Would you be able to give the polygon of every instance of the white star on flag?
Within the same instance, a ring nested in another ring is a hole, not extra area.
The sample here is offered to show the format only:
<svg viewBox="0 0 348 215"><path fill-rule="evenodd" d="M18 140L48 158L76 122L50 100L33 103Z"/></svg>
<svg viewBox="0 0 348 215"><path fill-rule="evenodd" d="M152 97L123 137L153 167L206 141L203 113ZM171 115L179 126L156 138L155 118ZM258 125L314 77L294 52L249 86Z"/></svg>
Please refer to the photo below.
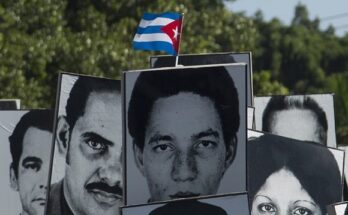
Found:
<svg viewBox="0 0 348 215"><path fill-rule="evenodd" d="M178 28L179 27L174 28L176 29L173 29L174 36L173 36L176 41L178 36L179 35Z"/></svg>

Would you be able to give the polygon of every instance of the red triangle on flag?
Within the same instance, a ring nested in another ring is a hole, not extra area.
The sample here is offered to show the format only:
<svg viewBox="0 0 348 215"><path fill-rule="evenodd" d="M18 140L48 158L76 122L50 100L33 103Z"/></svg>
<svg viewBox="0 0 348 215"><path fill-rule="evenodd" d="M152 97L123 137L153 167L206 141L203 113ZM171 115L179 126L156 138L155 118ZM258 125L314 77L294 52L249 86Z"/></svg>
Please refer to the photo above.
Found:
<svg viewBox="0 0 348 215"><path fill-rule="evenodd" d="M169 36L172 41L173 47L176 51L178 53L180 39L181 35L181 31L182 19L178 19L170 23L165 26L164 26L160 29Z"/></svg>

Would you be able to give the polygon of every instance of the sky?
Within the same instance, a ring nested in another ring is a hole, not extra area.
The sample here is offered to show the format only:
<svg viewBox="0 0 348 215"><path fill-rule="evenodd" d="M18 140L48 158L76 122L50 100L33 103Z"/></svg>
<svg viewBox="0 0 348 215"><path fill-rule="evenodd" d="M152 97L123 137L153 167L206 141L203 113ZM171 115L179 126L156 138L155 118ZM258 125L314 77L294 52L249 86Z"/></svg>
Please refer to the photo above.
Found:
<svg viewBox="0 0 348 215"><path fill-rule="evenodd" d="M235 12L239 12L244 11L247 16L253 16L259 8L263 13L264 19L268 21L275 17L276 17L280 20L285 24L290 24L292 19L294 15L294 10L295 6L299 3L306 5L308 10L310 19L313 20L316 16L322 21L320 25L321 29L326 29L330 24L334 26L336 30L335 32L338 36L342 36L346 33L348 33L348 0L235 0L237 1L227 3L228 8Z"/></svg>

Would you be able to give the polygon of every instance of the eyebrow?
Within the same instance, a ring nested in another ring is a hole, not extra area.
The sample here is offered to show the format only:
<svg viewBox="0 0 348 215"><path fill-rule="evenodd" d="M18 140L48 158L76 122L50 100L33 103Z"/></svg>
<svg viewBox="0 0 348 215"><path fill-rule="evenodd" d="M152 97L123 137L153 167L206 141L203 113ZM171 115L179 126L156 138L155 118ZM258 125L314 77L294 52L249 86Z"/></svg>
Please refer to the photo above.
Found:
<svg viewBox="0 0 348 215"><path fill-rule="evenodd" d="M257 195L254 197L254 201L257 197L260 197L258 196L266 198L270 201L273 201L270 197L263 195Z"/></svg>
<svg viewBox="0 0 348 215"><path fill-rule="evenodd" d="M32 156L27 156L29 157L24 158L22 162L22 166L23 166L27 163L29 162L33 162L42 164L42 160L40 158Z"/></svg>
<svg viewBox="0 0 348 215"><path fill-rule="evenodd" d="M203 131L197 134L193 135L192 136L193 139L199 139L205 137L212 136L218 138L220 137L218 132L210 128L205 131Z"/></svg>
<svg viewBox="0 0 348 215"><path fill-rule="evenodd" d="M93 139L95 141L100 142L104 144L109 146L113 146L115 144L112 141L108 140L100 135L94 132L87 132L81 135L83 136L81 137L86 138Z"/></svg>
<svg viewBox="0 0 348 215"><path fill-rule="evenodd" d="M169 135L165 135L155 134L153 137L152 136L148 142L150 144L154 142L163 141L171 141L174 139L170 136Z"/></svg>
<svg viewBox="0 0 348 215"><path fill-rule="evenodd" d="M315 203L311 201L305 200L298 200L293 203L295 204L299 202L306 202L310 204L312 204L312 205L317 207L318 205Z"/></svg>

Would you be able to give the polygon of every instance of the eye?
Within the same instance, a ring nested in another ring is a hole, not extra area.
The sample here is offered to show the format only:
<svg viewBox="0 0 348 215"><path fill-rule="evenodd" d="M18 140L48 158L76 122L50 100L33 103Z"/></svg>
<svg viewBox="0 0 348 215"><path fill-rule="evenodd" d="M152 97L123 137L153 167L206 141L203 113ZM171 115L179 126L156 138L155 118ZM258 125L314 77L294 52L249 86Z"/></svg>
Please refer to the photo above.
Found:
<svg viewBox="0 0 348 215"><path fill-rule="evenodd" d="M27 163L23 166L27 169L31 169L36 171L36 172L40 170L41 168L41 164L37 163Z"/></svg>
<svg viewBox="0 0 348 215"><path fill-rule="evenodd" d="M312 211L306 208L302 207L295 209L293 212L294 215L311 215L313 214Z"/></svg>
<svg viewBox="0 0 348 215"><path fill-rule="evenodd" d="M259 211L261 211L263 213L272 214L276 212L276 208L271 204L262 204L258 206Z"/></svg>
<svg viewBox="0 0 348 215"><path fill-rule="evenodd" d="M173 149L170 145L166 144L159 144L155 146L154 145L153 150L158 153L170 151Z"/></svg>
<svg viewBox="0 0 348 215"><path fill-rule="evenodd" d="M202 140L195 146L198 148L205 149L209 148L207 149L213 148L217 146L217 143L213 141L206 140Z"/></svg>
<svg viewBox="0 0 348 215"><path fill-rule="evenodd" d="M106 149L105 145L99 142L92 140L87 140L87 142L86 142L88 146L94 150L101 151L105 150Z"/></svg>

